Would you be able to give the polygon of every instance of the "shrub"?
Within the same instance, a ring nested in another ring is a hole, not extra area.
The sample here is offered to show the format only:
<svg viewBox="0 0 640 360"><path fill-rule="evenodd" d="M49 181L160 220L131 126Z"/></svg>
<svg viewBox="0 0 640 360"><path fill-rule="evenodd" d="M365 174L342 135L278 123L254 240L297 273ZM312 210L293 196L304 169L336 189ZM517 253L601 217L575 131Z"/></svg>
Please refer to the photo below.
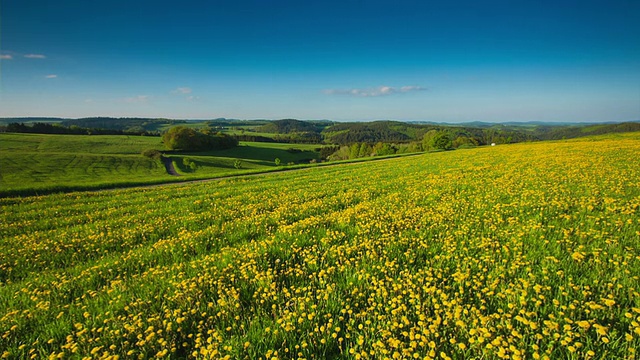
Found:
<svg viewBox="0 0 640 360"><path fill-rule="evenodd" d="M189 158L185 157L182 162L184 166L184 170L186 171L190 171L189 170L193 172L197 169L197 164L194 162Z"/></svg>
<svg viewBox="0 0 640 360"><path fill-rule="evenodd" d="M451 137L447 132L443 131L439 131L431 130L424 135L423 141L423 145L427 151L430 150L447 150L453 148L453 143Z"/></svg>
<svg viewBox="0 0 640 360"><path fill-rule="evenodd" d="M158 160L161 158L162 154L160 151L153 149L147 149L143 151L142 152L141 154L146 157L156 160Z"/></svg>
<svg viewBox="0 0 640 360"><path fill-rule="evenodd" d="M164 133L162 138L165 145L168 149L175 150L191 151L224 149L234 147L238 145L238 140L232 137L222 133L206 134L198 131L192 128L188 128L184 126L175 126Z"/></svg>
<svg viewBox="0 0 640 360"><path fill-rule="evenodd" d="M324 146L326 147L317 148L314 150L320 152L320 158L322 159L326 159L340 149L340 147L338 146Z"/></svg>

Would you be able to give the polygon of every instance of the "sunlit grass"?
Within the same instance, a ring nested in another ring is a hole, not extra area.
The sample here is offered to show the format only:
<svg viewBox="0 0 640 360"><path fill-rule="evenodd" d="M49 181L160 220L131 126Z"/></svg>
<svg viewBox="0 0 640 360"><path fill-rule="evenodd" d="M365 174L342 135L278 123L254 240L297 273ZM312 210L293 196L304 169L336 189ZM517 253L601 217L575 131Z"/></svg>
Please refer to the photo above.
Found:
<svg viewBox="0 0 640 360"><path fill-rule="evenodd" d="M133 185L140 185L194 179L200 179L276 169L275 158L280 159L282 165L303 163L319 159L319 153L315 151L320 145L242 142L237 148L216 151L193 153L168 153L183 176L179 179L168 175L162 163L142 156L141 152L148 149L164 150L160 137L124 136L102 136L19 134L0 133L0 195L43 193L79 189L94 189ZM195 171L180 168L185 156L198 164Z"/></svg>
<svg viewBox="0 0 640 360"><path fill-rule="evenodd" d="M634 358L640 342L639 248L640 226L640 165L640 133L562 142L523 144L434 153L411 157L208 183L94 193L76 193L0 200L0 347L7 358L89 357L256 358L534 358Z"/></svg>

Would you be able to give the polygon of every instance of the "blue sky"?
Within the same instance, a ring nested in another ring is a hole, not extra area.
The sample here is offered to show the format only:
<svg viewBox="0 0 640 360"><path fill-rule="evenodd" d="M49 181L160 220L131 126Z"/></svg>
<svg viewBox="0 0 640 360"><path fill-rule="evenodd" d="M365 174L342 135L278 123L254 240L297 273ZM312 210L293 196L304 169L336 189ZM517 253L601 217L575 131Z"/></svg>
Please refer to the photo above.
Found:
<svg viewBox="0 0 640 360"><path fill-rule="evenodd" d="M48 116L71 117L100 116L131 117L277 119L284 118L350 120L396 119L455 122L472 121L640 121L640 0L574 1L244 1L214 1L196 0L172 1L0 0L0 116Z"/></svg>

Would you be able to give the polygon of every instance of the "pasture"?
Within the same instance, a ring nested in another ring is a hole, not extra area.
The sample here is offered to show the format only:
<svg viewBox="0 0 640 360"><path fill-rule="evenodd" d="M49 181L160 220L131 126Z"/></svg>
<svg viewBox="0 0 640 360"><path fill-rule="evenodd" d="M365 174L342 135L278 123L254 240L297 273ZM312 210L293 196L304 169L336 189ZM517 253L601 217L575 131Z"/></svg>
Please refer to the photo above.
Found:
<svg viewBox="0 0 640 360"><path fill-rule="evenodd" d="M167 154L174 162L176 169L181 173L182 177L173 177L167 173L162 163L142 156L141 152L147 149L165 150L160 137L108 135L93 136L73 135L20 134L0 133L0 195L45 193L83 189L93 189L150 184L208 178L276 169L275 159L279 158L282 164L305 162L319 157L316 149L322 145L309 145L242 142L237 148L218 151L191 153L176 152ZM197 167L195 171L184 167L183 162L185 157L196 163ZM236 160L241 161L236 168Z"/></svg>

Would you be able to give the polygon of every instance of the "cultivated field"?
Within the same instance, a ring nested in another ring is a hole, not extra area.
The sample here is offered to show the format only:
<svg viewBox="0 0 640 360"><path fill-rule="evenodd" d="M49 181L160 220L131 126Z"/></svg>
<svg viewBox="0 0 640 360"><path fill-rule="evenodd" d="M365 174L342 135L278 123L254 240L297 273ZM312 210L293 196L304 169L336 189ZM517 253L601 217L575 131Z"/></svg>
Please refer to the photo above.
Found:
<svg viewBox="0 0 640 360"><path fill-rule="evenodd" d="M75 193L0 200L0 348L8 358L87 357L258 358L486 358L577 358L634 358L640 343L640 162L640 133L560 142L533 143L481 148L195 184L89 193Z"/></svg>

